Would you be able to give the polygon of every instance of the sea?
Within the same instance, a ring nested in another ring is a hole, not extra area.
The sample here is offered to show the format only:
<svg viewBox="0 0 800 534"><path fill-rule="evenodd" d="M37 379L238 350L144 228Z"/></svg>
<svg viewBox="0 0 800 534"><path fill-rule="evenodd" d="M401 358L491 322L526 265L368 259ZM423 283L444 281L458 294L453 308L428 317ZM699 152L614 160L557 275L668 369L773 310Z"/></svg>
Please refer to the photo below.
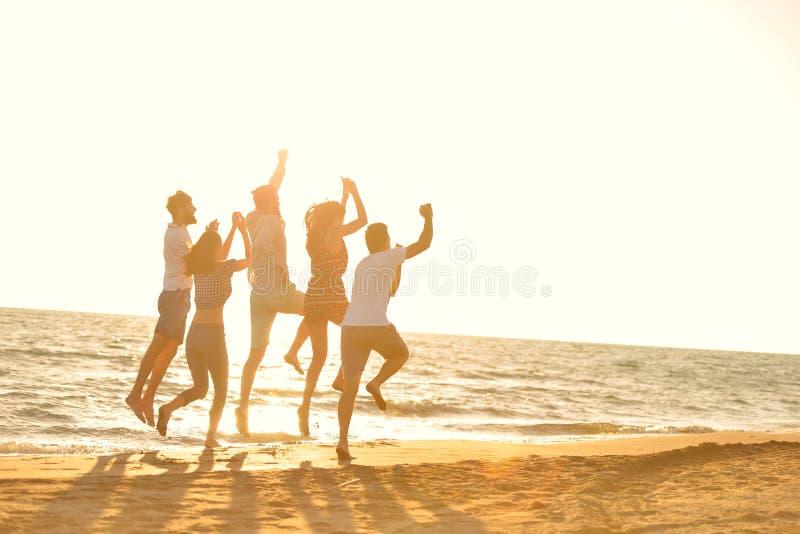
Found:
<svg viewBox="0 0 800 534"><path fill-rule="evenodd" d="M800 356L789 355L412 333L403 333L411 354L406 366L382 388L389 407L382 413L361 387L351 428L351 440L466 439L540 443L661 434L700 433L725 430L800 431ZM124 404L156 322L154 317L0 308L0 454L89 454L203 446L211 395L173 414L167 438L139 421ZM239 381L249 344L249 323L240 320L225 327L230 360L230 384L218 438L233 447L279 441L299 441L296 412L305 380L281 360L297 326L297 317L285 316L276 321L267 355L256 377L250 412L251 438L236 433L233 412L238 400ZM339 365L339 329L331 325L328 356L311 408L311 440L334 442L338 432L336 416L338 393L330 387ZM192 384L182 346L157 393L156 408ZM373 352L364 377L374 376L383 359ZM301 352L302 366L307 367L311 352L308 342Z"/></svg>

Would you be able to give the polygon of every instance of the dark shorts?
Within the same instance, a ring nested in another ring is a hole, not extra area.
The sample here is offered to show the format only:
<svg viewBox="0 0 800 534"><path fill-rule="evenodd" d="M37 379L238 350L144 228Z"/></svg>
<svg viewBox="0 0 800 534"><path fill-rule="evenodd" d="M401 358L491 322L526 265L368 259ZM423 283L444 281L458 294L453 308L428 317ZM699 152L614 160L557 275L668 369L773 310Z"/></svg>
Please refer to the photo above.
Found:
<svg viewBox="0 0 800 534"><path fill-rule="evenodd" d="M190 309L190 289L179 289L172 291L162 291L158 299L159 318L155 328L155 333L160 334L166 337L177 341L179 345L183 343L185 333L187 316Z"/></svg>
<svg viewBox="0 0 800 534"><path fill-rule="evenodd" d="M409 353L407 346L392 324L384 326L343 326L341 330L341 348L342 370L344 378L360 378L370 354L373 349L386 359L399 358L407 358Z"/></svg>

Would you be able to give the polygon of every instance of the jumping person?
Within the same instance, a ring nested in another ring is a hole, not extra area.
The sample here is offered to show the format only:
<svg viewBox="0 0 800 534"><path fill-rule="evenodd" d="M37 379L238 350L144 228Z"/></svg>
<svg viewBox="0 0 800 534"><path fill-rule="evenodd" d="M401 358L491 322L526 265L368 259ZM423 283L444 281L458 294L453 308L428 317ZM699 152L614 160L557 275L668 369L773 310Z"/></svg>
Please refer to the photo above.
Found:
<svg viewBox="0 0 800 534"><path fill-rule="evenodd" d="M232 227L224 246L216 230L208 230L200 238L187 257L187 273L194 276L196 311L187 338L186 356L193 380L193 386L180 394L159 409L157 427L159 434L166 435L168 421L174 411L196 400L204 398L208 390L209 373L214 386L214 396L209 414L209 424L205 445L211 448L220 446L215 437L226 400L228 376L228 356L225 341L223 317L223 308L232 291L231 280L233 273L248 268L251 252L251 248L243 216L237 212L232 215ZM234 234L237 228L242 236L246 260L225 260L225 247L229 250Z"/></svg>
<svg viewBox="0 0 800 534"><path fill-rule="evenodd" d="M252 192L255 209L246 216L246 223L252 243L253 257L248 270L248 277L251 287L250 305L251 331L250 352L242 370L239 405L235 411L237 429L243 436L249 436L249 399L257 370L265 355L273 322L278 313L303 315L305 296L289 279L285 230L285 223L281 215L278 192L285 176L285 166L288 150L279 150L278 155L278 164L268 184L260 186ZM298 327L295 342L283 358L302 375L297 353L308 336L308 324L303 320Z"/></svg>
<svg viewBox="0 0 800 534"><path fill-rule="evenodd" d="M348 254L343 238L356 232L367 224L367 215L355 183L351 179L343 178L343 203L331 201L313 206L306 215L307 237L306 247L311 260L311 276L304 304L305 316L308 323L313 353L312 360L308 368L302 403L298 410L299 428L302 435L309 436L309 416L311 399L328 352L327 335L328 321L340 326L348 307L348 303L342 278L347 268ZM352 195L357 209L357 219L343 225L347 197ZM341 387L341 368L333 388Z"/></svg>
<svg viewBox="0 0 800 534"><path fill-rule="evenodd" d="M386 410L386 403L381 392L381 386L403 366L409 355L408 348L386 315L389 300L395 293L399 284L400 266L402 262L415 256L429 248L433 237L433 212L429 203L419 207L419 212L425 221L423 230L417 242L407 247L390 248L390 238L386 225L379 223L370 225L365 232L366 243L370 254L361 261L356 268L351 303L342 323L341 346L343 389L338 406L338 417L340 429L339 443L336 449L338 458L344 461L352 459L348 446L348 433L360 380L370 353L373 349L385 358L385 362L376 376L367 384L366 389L373 397L379 409Z"/></svg>
<svg viewBox="0 0 800 534"><path fill-rule="evenodd" d="M163 254L165 265L162 291L158 299L159 316L151 342L141 360L137 377L130 393L125 400L128 406L139 419L151 426L155 424L153 410L153 398L166 370L184 339L186 320L190 307L190 294L193 278L185 272L185 257L193 244L187 229L188 225L196 223L195 208L189 195L182 191L178 191L168 198L166 207L172 217L172 222L168 224L164 237ZM150 385L144 399L142 397L144 386L151 373Z"/></svg>

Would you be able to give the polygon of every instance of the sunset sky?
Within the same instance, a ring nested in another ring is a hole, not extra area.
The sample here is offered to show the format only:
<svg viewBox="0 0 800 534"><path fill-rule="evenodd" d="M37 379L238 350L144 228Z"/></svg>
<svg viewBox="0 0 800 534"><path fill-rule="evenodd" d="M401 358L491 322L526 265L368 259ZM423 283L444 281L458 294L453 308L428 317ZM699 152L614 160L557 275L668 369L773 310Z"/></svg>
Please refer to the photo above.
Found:
<svg viewBox="0 0 800 534"><path fill-rule="evenodd" d="M688 1L654 2L329 2L268 4L263 2L4 2L0 8L0 148L0 207L5 239L0 306L7 306L154 315L163 272L162 245L166 196L181 188L193 196L199 223L189 229L195 240L209 221L218 217L227 232L231 210L250 211L250 191L270 177L279 147L291 150L281 201L286 221L290 263L300 272L308 268L302 214L312 202L341 197L339 176L351 176L359 186L371 222L387 222L394 241L409 244L423 227L416 207L430 201L435 209L434 246L405 267L423 269L419 288L395 299L388 311L398 330L799 353L800 250L796 187L800 174L800 2ZM246 278L240 273L226 311L226 322L249 328ZM506 296L485 286L458 288L489 271L511 282ZM351 269L366 252L361 232L347 239ZM429 283L436 269L452 289L433 291ZM285 319L275 327L289 333L297 321ZM525 280L526 295L512 285L515 275ZM238 240L232 256L243 254Z"/></svg>

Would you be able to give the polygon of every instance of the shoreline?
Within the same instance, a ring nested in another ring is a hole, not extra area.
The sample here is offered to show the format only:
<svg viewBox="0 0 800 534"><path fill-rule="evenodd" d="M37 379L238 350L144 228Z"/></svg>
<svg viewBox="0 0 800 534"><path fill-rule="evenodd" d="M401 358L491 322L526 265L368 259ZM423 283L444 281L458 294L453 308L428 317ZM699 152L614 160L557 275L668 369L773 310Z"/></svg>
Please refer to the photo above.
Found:
<svg viewBox="0 0 800 534"><path fill-rule="evenodd" d="M353 465L377 466L396 465L415 465L423 463L451 463L468 460L497 461L529 456L550 457L573 456L632 456L654 454L700 445L705 443L750 445L771 442L800 442L800 432L722 431L702 433L637 435L599 435L597 439L587 439L545 443L530 443L484 440L458 439L447 440L437 439L403 440L383 439L351 442L351 451L355 457ZM323 442L288 439L284 441L274 435L265 435L263 441L250 443L235 443L212 450L201 447L173 447L162 449L144 449L95 453L62 453L8 454L0 455L0 481L17 478L70 478L90 471L90 466L103 458L126 458L124 465L138 464L131 476L158 474L158 469L151 464L139 461L141 457L157 457L167 462L192 464L202 457L212 458L219 455L247 455L249 462L236 470L290 469L300 467L339 468L347 464L340 464L335 455L336 442ZM220 468L216 465L208 471L226 470Z"/></svg>
<svg viewBox="0 0 800 534"><path fill-rule="evenodd" d="M37 455L0 457L0 531L123 531L208 529L234 532L291 528L315 532L379 530L387 531L453 531L481 532L595 529L600 531L653 528L701 531L740 529L787 529L800 523L800 506L795 497L800 491L800 433L722 432L717 433L635 437L549 444L522 444L457 440L353 442L350 449L356 458L351 465L338 465L332 443L282 443L211 450L191 449L98 455Z"/></svg>

